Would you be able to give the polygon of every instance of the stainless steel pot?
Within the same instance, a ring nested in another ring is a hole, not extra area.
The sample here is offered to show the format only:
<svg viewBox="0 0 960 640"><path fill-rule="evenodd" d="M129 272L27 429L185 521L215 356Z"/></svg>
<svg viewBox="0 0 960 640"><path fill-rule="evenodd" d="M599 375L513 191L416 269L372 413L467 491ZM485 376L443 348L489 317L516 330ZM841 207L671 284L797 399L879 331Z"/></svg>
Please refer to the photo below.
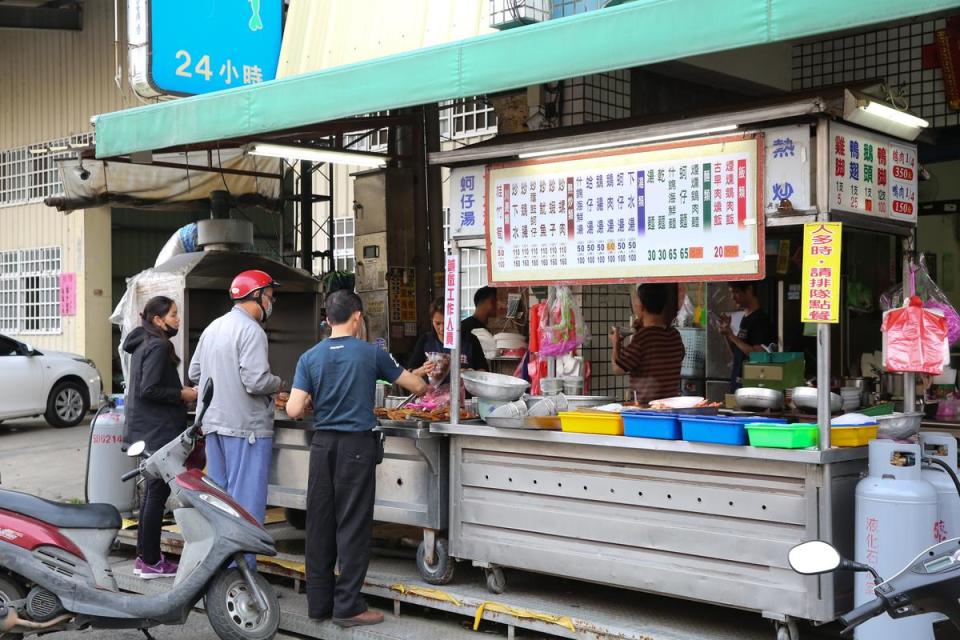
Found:
<svg viewBox="0 0 960 640"><path fill-rule="evenodd" d="M900 398L904 398L904 375L901 373L883 373L880 380L881 393L886 396Z"/></svg>

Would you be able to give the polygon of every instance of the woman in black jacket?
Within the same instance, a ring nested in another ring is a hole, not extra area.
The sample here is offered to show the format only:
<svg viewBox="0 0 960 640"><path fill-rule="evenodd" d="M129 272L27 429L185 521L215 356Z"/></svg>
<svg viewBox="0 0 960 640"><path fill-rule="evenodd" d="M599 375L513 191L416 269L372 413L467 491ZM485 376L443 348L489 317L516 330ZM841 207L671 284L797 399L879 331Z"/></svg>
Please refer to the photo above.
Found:
<svg viewBox="0 0 960 640"><path fill-rule="evenodd" d="M197 401L197 391L182 384L178 371L179 360L170 339L178 333L180 322L177 306L169 297L157 296L148 301L141 316L141 326L129 334L123 345L124 350L132 355L125 407L127 444L143 440L149 452L156 451L178 436L186 428L187 416L186 405ZM161 530L166 501L171 493L169 487L162 479L145 480L145 488L140 514L135 574L146 579L175 576L178 565L165 559L160 550Z"/></svg>

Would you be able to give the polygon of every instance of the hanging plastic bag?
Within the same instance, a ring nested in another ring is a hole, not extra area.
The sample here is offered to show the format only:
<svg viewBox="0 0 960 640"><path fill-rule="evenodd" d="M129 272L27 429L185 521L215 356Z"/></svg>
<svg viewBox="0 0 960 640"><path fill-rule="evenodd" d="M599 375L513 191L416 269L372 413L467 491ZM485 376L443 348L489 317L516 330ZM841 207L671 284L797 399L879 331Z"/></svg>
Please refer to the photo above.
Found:
<svg viewBox="0 0 960 640"><path fill-rule="evenodd" d="M947 324L945 318L923 308L921 299L917 296L912 296L907 307L885 311L882 326L884 334L885 368L891 372L913 372L937 375L942 374L944 347L947 336Z"/></svg>
<svg viewBox="0 0 960 640"><path fill-rule="evenodd" d="M949 344L954 344L960 341L960 316L946 295L933 279L927 267L924 255L920 254L918 263L912 267L909 283L910 289L905 299L902 282L889 289L880 296L880 304L882 309L886 311L900 308L904 306L904 300L911 295L915 295L922 299L922 307L941 311L947 326Z"/></svg>
<svg viewBox="0 0 960 640"><path fill-rule="evenodd" d="M540 317L540 325L539 347L541 356L554 357L570 353L584 344L589 337L589 333L578 304L577 304L569 287L560 285L556 290L554 300Z"/></svg>

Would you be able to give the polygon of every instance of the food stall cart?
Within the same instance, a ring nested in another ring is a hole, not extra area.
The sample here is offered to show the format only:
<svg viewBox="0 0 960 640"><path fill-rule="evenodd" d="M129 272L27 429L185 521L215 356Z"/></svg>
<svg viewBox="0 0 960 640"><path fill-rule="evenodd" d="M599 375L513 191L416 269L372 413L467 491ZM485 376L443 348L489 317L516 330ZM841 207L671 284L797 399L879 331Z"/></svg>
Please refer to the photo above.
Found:
<svg viewBox="0 0 960 640"><path fill-rule="evenodd" d="M866 466L867 448L830 448L830 323L816 324L818 448L786 450L460 424L454 407L450 423L433 424L430 431L450 436L450 556L486 568L488 588L499 593L507 587L501 567L511 567L757 611L777 622L779 639L798 638L794 618L827 623L852 605L852 579L845 575L799 576L789 569L786 552L795 544L814 538L829 541L848 557L853 553L854 488ZM519 162L464 169L451 180L454 188L468 188L480 179L487 217L478 235L453 239L451 254L470 246L487 246L491 284L584 284L659 281L756 279L763 276L764 229L832 221L909 240L916 220L916 185L908 189L898 216L873 201L864 208L862 186L839 169L835 155L846 151L847 138L915 164L916 147L835 122L822 101L786 105L777 113L737 113L706 122L662 125L657 136L642 137L630 131L569 139L469 148L435 155L432 161L448 165L500 161L521 155ZM775 206L764 214L764 122L792 117L816 131L810 142L815 171L809 210ZM582 241L580 181L612 187L612 195L593 196L607 205L618 202L617 186L631 190L629 217L612 214L607 238L602 225ZM559 220L561 238L540 254L527 252L525 213L538 212L548 227ZM656 209L668 203L661 183L686 179L686 217L671 207L666 225ZM556 218L533 204L539 194L546 201L566 200ZM655 146L629 146L691 135L693 140ZM684 164L703 178L701 183L681 174ZM890 191L876 186L879 200L886 200ZM619 244L630 232L638 243ZM452 375L456 382L460 374L455 355ZM464 172L475 179L460 181Z"/></svg>

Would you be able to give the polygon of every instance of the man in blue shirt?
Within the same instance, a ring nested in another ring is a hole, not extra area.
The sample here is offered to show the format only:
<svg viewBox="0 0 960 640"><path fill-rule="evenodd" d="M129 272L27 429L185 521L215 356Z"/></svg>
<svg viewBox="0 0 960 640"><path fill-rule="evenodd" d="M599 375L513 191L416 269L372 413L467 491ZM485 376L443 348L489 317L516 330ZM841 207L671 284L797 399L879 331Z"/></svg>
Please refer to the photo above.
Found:
<svg viewBox="0 0 960 640"><path fill-rule="evenodd" d="M339 290L326 299L327 317L332 329L332 336L300 357L286 410L290 418L301 419L312 397L314 433L312 439L309 467L306 534L306 567L308 610L310 618L321 620L331 617L341 627L376 624L383 621L383 614L368 609L360 594L371 552L379 436L371 431L376 424L374 413L376 383L379 378L395 383L418 395L428 390L424 380L401 368L390 354L373 345L353 338L362 321L362 301L353 291ZM337 579L333 572L339 558L340 574Z"/></svg>

